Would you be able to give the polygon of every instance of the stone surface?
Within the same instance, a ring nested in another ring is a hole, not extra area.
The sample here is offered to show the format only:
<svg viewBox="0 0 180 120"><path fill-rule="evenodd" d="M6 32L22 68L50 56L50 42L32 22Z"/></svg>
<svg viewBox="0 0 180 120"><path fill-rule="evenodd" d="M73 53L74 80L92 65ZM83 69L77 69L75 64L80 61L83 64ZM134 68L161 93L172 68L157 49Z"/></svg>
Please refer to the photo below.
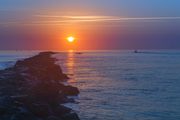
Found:
<svg viewBox="0 0 180 120"><path fill-rule="evenodd" d="M56 59L51 57L51 55L56 53L50 52L43 52L35 56L22 60L17 61L17 63L12 67L4 70L0 70L0 85L1 83L0 90L0 120L79 120L79 119L76 113L71 113L73 112L71 109L59 104L72 101L66 96L73 95L78 95L79 93L78 88L71 86L66 86L60 83L67 80L68 76L63 73L60 67L55 63Z"/></svg>

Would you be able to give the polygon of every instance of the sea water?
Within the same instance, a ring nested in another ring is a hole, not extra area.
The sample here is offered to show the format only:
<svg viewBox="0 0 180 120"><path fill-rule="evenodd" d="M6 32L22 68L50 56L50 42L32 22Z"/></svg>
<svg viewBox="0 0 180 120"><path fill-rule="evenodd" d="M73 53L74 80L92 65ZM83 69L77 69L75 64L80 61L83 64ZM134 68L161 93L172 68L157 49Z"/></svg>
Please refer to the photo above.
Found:
<svg viewBox="0 0 180 120"><path fill-rule="evenodd" d="M120 51L84 51L81 53L77 53L72 51L66 52L61 52L53 56L58 59L57 63L61 66L64 72L71 78L68 82L71 85L78 87L80 90L80 94L76 100L78 102L74 104L66 104L73 108L79 115L81 120L180 120L180 51L176 50L172 51L164 50L142 50L137 53L129 50L125 51ZM21 59L37 54L37 51L29 51L20 52L12 51L6 52L2 51L4 52L0 52L0 63L1 69L14 64L16 60Z"/></svg>
<svg viewBox="0 0 180 120"><path fill-rule="evenodd" d="M38 53L40 51L0 51L0 70L1 70L14 65L17 60L20 60L34 55Z"/></svg>

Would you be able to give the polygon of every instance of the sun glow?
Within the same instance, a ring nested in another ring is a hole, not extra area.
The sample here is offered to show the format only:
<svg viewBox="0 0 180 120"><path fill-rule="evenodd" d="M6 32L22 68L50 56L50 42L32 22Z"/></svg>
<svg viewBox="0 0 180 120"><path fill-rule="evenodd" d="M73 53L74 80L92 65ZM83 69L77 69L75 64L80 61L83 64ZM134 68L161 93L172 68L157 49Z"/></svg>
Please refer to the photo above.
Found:
<svg viewBox="0 0 180 120"><path fill-rule="evenodd" d="M67 41L71 43L74 42L75 38L73 36L69 36L68 38L67 36Z"/></svg>

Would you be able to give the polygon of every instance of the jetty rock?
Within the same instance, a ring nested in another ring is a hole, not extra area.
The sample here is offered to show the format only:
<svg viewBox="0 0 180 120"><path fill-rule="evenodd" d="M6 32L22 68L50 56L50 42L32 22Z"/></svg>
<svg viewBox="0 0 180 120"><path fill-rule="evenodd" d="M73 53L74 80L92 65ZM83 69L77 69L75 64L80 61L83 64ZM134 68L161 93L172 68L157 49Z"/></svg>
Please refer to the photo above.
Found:
<svg viewBox="0 0 180 120"><path fill-rule="evenodd" d="M56 52L41 52L39 54L29 58L17 61L15 65L9 68L3 69L5 70L0 70L0 85L1 83L0 90L0 120L79 120L78 115L73 110L62 105L63 103L72 102L72 99L68 99L68 96L74 96L80 94L78 88L69 85L67 86L62 83L68 79L68 75L64 74L60 66L56 64L56 58L51 57Z"/></svg>

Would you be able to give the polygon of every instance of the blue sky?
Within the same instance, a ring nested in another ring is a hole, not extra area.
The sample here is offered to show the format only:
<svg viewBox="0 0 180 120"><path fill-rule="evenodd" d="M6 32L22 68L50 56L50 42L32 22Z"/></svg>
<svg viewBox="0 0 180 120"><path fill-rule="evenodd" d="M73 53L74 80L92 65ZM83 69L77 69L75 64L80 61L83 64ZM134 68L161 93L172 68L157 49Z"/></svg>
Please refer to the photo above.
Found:
<svg viewBox="0 0 180 120"><path fill-rule="evenodd" d="M168 48L175 49L180 48L180 33L179 35L180 27L180 0L0 0L0 49L27 49L57 49L57 45L55 48L53 45L56 42L48 42L53 40L59 30L59 35L63 35L63 31L70 28L69 22L70 22L73 30L68 32L75 32L81 36L87 36L83 38L85 42L83 43L94 43L96 47L93 46L86 49L131 49L135 48L150 49L156 49L160 48L164 49ZM91 36L93 36L95 29L103 31L102 33L96 33L95 37L93 42ZM52 45L45 45L40 44L45 41L48 43L52 43ZM109 39L112 39L110 45L109 43ZM45 30L46 29L52 29L51 31ZM86 48L81 46L83 50ZM28 46L24 43L29 43Z"/></svg>
<svg viewBox="0 0 180 120"><path fill-rule="evenodd" d="M118 15L125 14L135 16L133 15L144 16L148 16L146 15L153 16L178 16L180 13L180 9L179 4L180 6L180 1L178 0L1 0L0 3L0 10L6 10L10 11L19 10L34 10L53 9L57 9L62 10L66 8L69 8L74 7L74 9L81 8L83 9L86 8L93 11L94 10L104 12L104 14L108 14L106 13Z"/></svg>

